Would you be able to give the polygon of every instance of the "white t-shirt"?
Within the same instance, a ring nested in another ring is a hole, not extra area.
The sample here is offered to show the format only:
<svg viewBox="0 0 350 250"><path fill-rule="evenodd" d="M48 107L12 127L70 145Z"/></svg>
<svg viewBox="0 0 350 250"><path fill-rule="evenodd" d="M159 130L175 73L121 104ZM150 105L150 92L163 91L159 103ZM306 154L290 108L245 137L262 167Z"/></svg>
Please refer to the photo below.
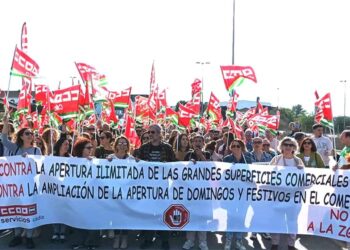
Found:
<svg viewBox="0 0 350 250"><path fill-rule="evenodd" d="M330 156L333 149L333 145L331 141L328 137L322 136L318 138L314 137L312 138L316 145L317 151L321 156L325 164L325 166L329 166L330 159L329 156Z"/></svg>
<svg viewBox="0 0 350 250"><path fill-rule="evenodd" d="M270 147L273 149L277 152L279 150L277 150L279 142L278 141L276 138L273 138L270 142Z"/></svg>

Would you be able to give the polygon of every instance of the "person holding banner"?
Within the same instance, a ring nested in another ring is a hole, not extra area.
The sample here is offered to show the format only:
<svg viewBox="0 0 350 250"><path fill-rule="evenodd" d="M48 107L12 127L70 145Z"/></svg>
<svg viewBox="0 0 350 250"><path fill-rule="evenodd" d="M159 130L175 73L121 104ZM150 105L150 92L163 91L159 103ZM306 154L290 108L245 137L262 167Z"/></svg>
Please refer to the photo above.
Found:
<svg viewBox="0 0 350 250"><path fill-rule="evenodd" d="M304 165L307 167L325 168L325 165L320 155L317 151L316 145L313 140L309 137L305 137L301 143L300 148L300 153L296 156L303 160Z"/></svg>
<svg viewBox="0 0 350 250"><path fill-rule="evenodd" d="M134 159L134 157L130 156L130 143L128 139L124 136L120 136L115 140L114 147L114 154L109 155L107 158L110 162L114 159L123 159L127 160ZM126 230L115 230L114 233L115 237L114 238L113 248L116 249L126 249L128 246L128 231Z"/></svg>
<svg viewBox="0 0 350 250"><path fill-rule="evenodd" d="M65 157L71 157L70 153L69 152L70 144L66 133L61 133L60 137L53 147L53 154L54 156ZM63 243L66 239L65 232L66 234L66 225L62 224L53 224L53 235L51 239L52 242L59 242L59 241Z"/></svg>
<svg viewBox="0 0 350 250"><path fill-rule="evenodd" d="M272 158L271 155L263 151L263 139L259 137L255 137L254 139L253 137L253 150L250 154L252 162L253 163L269 164ZM262 233L261 235L264 239L269 240L271 240L271 237L269 233ZM250 237L252 240L256 240L257 238L257 233L252 233Z"/></svg>
<svg viewBox="0 0 350 250"><path fill-rule="evenodd" d="M223 159L223 162L234 163L251 164L252 162L250 154L248 153L245 145L244 142L238 139L234 139L230 145L231 154L227 156ZM224 248L224 250L230 250L231 248L233 235L235 234L236 238L234 246L235 246L235 249L240 250L244 250L246 249L243 243L243 233L241 232L237 232L235 233L231 232L227 232L226 235L226 240Z"/></svg>
<svg viewBox="0 0 350 250"><path fill-rule="evenodd" d="M97 147L95 151L95 157L98 158L104 159L108 157L110 155L114 153L114 151L111 145L113 138L113 136L111 132L107 131L102 131L100 134L99 138L100 140L100 146Z"/></svg>
<svg viewBox="0 0 350 250"><path fill-rule="evenodd" d="M97 245L98 239L98 234L96 230L77 229L79 243L73 244L72 247L74 249L78 249L86 247L89 250L95 249L98 244ZM78 137L74 145L73 150L73 156L83 158L90 160L92 159L92 156L93 146L90 140L84 137Z"/></svg>
<svg viewBox="0 0 350 250"><path fill-rule="evenodd" d="M145 161L158 162L172 162L176 161L175 154L172 147L169 144L162 141L162 127L157 124L154 124L149 127L149 133L150 141L142 145L139 150L136 160L140 159ZM141 249L146 249L151 247L153 243L152 239L153 239L154 232L150 231L143 231L144 240L140 246ZM162 241L162 249L167 250L170 248L169 243L169 231L160 231L160 237Z"/></svg>
<svg viewBox="0 0 350 250"><path fill-rule="evenodd" d="M41 155L41 148L33 147L34 139L34 134L31 129L25 127L20 129L16 134L16 143L9 141L8 134L8 124L9 126L8 114L5 114L3 120L3 127L1 135L1 139L2 143L7 149L10 155L21 155L25 157L29 154L32 155ZM9 247L15 247L22 244L22 235L25 235L26 239L26 249L32 249L36 247L33 241L33 235L34 229L29 229L15 228L14 231L15 232L14 237L9 243Z"/></svg>
<svg viewBox="0 0 350 250"><path fill-rule="evenodd" d="M293 138L289 137L285 137L285 138L281 140L279 147L281 154L275 157L271 160L270 165L282 166L289 167L295 167L299 169L303 169L305 167L303 161L295 155L298 149L297 141ZM296 238L296 234L288 234L287 237L288 246L288 250L296 250L295 245ZM277 250L279 245L280 239L280 234L274 233L271 234L272 242L271 250ZM286 214L282 211L283 218L287 216L288 221L294 222L294 220L296 224L297 216L293 213L296 211L291 211L291 214L286 213ZM275 216L278 218L278 215Z"/></svg>
<svg viewBox="0 0 350 250"><path fill-rule="evenodd" d="M189 151L186 155L184 159L184 161L191 161L195 163L198 161L209 161L211 160L211 156L209 152L203 150L204 145L205 141L204 137L202 135L196 134L192 139L193 143L192 144L193 149ZM188 250L195 246L195 239L196 233L198 234L199 242L199 249L202 250L208 250L207 241L207 232L192 232L190 231L186 232L186 241L181 249Z"/></svg>

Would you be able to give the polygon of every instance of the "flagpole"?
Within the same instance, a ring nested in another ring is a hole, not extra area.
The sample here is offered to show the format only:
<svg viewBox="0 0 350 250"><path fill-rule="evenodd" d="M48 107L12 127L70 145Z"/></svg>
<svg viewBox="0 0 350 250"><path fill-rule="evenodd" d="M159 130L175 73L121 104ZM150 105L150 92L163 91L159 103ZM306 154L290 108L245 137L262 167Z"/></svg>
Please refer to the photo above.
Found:
<svg viewBox="0 0 350 250"><path fill-rule="evenodd" d="M12 77L12 69L13 61L12 62L12 63L10 71L10 76L9 78L7 91L6 96L7 102L8 100L10 85ZM17 45L16 43L13 57L13 60L14 60L16 52Z"/></svg>
<svg viewBox="0 0 350 250"><path fill-rule="evenodd" d="M234 57L235 59L235 0L233 0L233 21L232 25L233 23L233 28L232 43L232 64L233 66L235 62Z"/></svg>

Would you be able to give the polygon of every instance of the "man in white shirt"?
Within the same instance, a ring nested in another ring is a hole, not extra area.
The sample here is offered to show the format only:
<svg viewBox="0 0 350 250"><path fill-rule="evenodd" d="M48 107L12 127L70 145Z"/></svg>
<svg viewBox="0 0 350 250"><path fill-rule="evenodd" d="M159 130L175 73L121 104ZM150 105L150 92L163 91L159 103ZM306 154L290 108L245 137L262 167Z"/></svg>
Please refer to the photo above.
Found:
<svg viewBox="0 0 350 250"><path fill-rule="evenodd" d="M320 124L314 124L313 127L312 126L314 136L312 138L316 145L317 151L321 156L324 162L326 167L330 166L329 165L330 160L330 156L332 156L333 149L333 145L330 139L327 137L323 135L323 126Z"/></svg>
<svg viewBox="0 0 350 250"><path fill-rule="evenodd" d="M270 144L270 147L277 152L277 147L278 149L279 142L276 138L271 132L269 129L266 129L265 132L265 137L269 140Z"/></svg>

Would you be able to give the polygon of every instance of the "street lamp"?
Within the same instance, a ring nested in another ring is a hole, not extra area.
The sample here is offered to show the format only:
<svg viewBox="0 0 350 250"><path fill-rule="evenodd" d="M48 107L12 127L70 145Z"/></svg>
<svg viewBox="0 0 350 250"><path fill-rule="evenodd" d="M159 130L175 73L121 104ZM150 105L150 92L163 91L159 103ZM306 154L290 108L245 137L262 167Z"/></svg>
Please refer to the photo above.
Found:
<svg viewBox="0 0 350 250"><path fill-rule="evenodd" d="M197 61L196 64L201 65L201 75L202 73L201 80L201 108L200 112L202 116L203 115L204 109L203 94L204 96L204 65L208 65L211 63L208 61Z"/></svg>
<svg viewBox="0 0 350 250"><path fill-rule="evenodd" d="M343 126L343 130L347 129L346 128L345 125L346 127L346 121L345 123L346 115L346 85L347 81L345 80L340 80L340 83L344 83L344 115Z"/></svg>

